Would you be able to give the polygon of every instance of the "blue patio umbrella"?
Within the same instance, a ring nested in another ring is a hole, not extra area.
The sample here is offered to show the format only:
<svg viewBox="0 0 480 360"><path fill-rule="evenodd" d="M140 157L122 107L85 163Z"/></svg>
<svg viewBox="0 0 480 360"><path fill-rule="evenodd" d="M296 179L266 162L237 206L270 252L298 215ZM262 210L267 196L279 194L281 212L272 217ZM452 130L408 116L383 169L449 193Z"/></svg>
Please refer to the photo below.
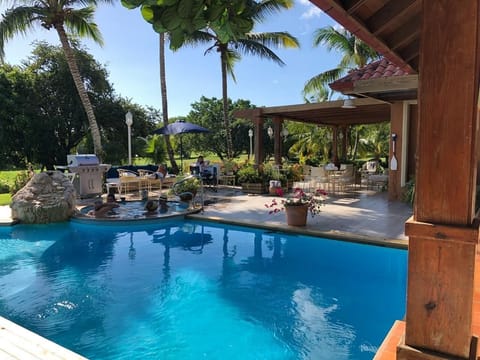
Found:
<svg viewBox="0 0 480 360"><path fill-rule="evenodd" d="M154 134L171 135L179 135L187 133L206 133L211 131L196 124L195 124L180 120L169 124L161 128L157 129L153 132ZM180 144L181 166L181 170L183 173L183 149L182 138L180 135Z"/></svg>

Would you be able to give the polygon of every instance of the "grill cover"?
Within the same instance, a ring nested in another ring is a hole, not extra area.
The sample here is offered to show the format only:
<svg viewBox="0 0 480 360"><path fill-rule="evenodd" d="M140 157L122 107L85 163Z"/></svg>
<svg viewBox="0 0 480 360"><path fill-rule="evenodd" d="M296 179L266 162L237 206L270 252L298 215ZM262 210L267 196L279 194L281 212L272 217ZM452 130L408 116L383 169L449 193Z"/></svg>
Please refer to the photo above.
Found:
<svg viewBox="0 0 480 360"><path fill-rule="evenodd" d="M94 154L82 154L78 155L67 155L67 164L69 167L86 166L94 166L99 165L99 161L98 157Z"/></svg>

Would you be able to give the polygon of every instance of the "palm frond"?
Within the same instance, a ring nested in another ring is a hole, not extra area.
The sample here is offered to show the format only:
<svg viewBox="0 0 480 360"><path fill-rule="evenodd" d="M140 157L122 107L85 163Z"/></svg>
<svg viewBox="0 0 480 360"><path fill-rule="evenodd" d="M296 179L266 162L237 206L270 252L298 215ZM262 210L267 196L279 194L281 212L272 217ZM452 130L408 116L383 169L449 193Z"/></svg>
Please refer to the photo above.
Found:
<svg viewBox="0 0 480 360"><path fill-rule="evenodd" d="M38 17L39 8L35 7L21 6L7 10L3 16L3 19L0 23L0 60L3 60L5 43L17 34L27 35L27 33L33 26Z"/></svg>
<svg viewBox="0 0 480 360"><path fill-rule="evenodd" d="M189 46L196 46L202 44L206 44L211 42L216 43L216 36L207 31L200 30L194 32L187 37L185 38L184 45Z"/></svg>
<svg viewBox="0 0 480 360"><path fill-rule="evenodd" d="M293 0L264 0L257 4L253 17L255 22L261 22L280 11L285 9L289 9L293 7Z"/></svg>
<svg viewBox="0 0 480 360"><path fill-rule="evenodd" d="M344 69L340 68L335 68L322 73L317 75L313 77L305 83L303 91L303 95L309 94L313 94L323 90L320 90L326 86L330 83L340 78L340 76L344 73Z"/></svg>
<svg viewBox="0 0 480 360"><path fill-rule="evenodd" d="M322 44L325 45L328 51L335 50L342 52L353 52L353 47L351 43L351 35L346 31L339 31L334 28L330 26L318 29L314 33L314 38L313 45L318 46Z"/></svg>
<svg viewBox="0 0 480 360"><path fill-rule="evenodd" d="M95 8L93 6L89 6L81 9L72 10L67 13L65 17L65 25L69 30L72 34L90 38L98 44L103 45L103 39L101 33L96 24L92 21L94 17Z"/></svg>
<svg viewBox="0 0 480 360"><path fill-rule="evenodd" d="M236 51L230 50L232 49L227 49L225 52L226 65L226 69L229 76L230 75L234 82L236 82L236 78L234 74L234 66L236 62L238 62L241 58L240 54Z"/></svg>

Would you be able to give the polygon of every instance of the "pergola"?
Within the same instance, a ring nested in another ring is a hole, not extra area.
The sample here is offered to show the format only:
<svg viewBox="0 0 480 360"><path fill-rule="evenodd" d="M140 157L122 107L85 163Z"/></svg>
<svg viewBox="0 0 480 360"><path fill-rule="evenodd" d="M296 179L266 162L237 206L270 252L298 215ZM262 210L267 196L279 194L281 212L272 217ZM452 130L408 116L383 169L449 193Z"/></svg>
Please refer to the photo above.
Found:
<svg viewBox="0 0 480 360"><path fill-rule="evenodd" d="M407 221L405 233L409 236L409 251L407 305L404 335L396 350L396 359L476 359L478 322L480 315L474 311L474 279L477 274L476 259L479 225L475 210L479 145L479 93L478 89L480 73L480 0L310 0L349 31L366 42L389 60L409 73L413 81L418 81L418 104L415 108L418 118L416 161L416 196L413 217Z"/></svg>
<svg viewBox="0 0 480 360"><path fill-rule="evenodd" d="M348 126L360 124L368 124L384 122L390 120L390 104L373 99L365 98L355 100L355 108L343 108L344 100L316 103L256 108L236 111L234 116L249 119L254 123L255 128L254 132L255 136L255 162L258 166L264 159L264 146L260 134L264 131L263 127L265 119L269 118L273 120L274 150L275 163L280 165L282 149L281 133L283 121L288 120L333 127L333 145L334 157L337 158L337 135L338 131L343 131L344 135L341 139L346 140L346 132ZM344 154L346 151L346 144L344 140L342 145Z"/></svg>

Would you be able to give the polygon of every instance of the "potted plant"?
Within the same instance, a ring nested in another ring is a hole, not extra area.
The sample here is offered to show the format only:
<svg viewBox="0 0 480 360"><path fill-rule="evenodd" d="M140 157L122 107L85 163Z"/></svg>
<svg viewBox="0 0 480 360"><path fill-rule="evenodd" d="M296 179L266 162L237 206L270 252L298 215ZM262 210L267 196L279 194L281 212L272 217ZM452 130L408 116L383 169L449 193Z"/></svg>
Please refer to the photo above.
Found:
<svg viewBox="0 0 480 360"><path fill-rule="evenodd" d="M269 210L270 214L276 213L285 210L287 223L288 225L297 226L305 226L306 224L308 211L311 215L313 217L321 212L321 207L324 206L327 193L321 189L316 190L314 193L310 194L305 193L302 189L295 188L292 195L278 202L277 199L272 199L271 204L264 204ZM280 188L277 193L278 196L283 196L283 192Z"/></svg>
<svg viewBox="0 0 480 360"><path fill-rule="evenodd" d="M238 177L238 181L241 185L244 192L252 193L261 194L265 193L265 184L263 174L261 170L253 167L252 165L248 164L239 169L237 173Z"/></svg>
<svg viewBox="0 0 480 360"><path fill-rule="evenodd" d="M197 177L191 176L193 177L187 177L181 180L176 182L172 189L173 193L178 196L179 196L181 201L187 201L192 200L195 196L200 186L200 181Z"/></svg>

